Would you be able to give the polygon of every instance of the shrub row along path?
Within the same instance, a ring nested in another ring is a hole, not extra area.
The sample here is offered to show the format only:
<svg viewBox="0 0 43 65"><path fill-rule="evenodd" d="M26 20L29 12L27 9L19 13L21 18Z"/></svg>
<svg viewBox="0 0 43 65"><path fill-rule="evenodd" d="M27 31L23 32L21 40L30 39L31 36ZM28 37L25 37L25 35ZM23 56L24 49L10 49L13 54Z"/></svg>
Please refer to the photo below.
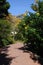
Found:
<svg viewBox="0 0 43 65"><path fill-rule="evenodd" d="M27 52L24 52L24 51L22 47L23 47L23 45L22 42L16 42L16 44L11 44L11 45L9 45L8 46L2 49L2 51L0 55L2 55L0 56L1 57L0 59L0 65L41 65L38 63L38 61L34 61L30 58L30 53ZM2 56L2 57L1 56ZM1 60L2 59L2 60ZM1 63L2 62L2 63Z"/></svg>

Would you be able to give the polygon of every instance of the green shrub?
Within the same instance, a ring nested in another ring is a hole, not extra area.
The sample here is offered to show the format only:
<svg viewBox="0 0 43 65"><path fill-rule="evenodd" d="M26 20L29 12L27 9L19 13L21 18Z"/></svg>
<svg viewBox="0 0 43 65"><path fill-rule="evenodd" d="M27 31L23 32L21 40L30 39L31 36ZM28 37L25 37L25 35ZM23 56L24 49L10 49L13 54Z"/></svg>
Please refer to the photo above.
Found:
<svg viewBox="0 0 43 65"><path fill-rule="evenodd" d="M8 45L9 41L8 43L8 40L4 39L2 39L2 44L1 42L2 46L4 46Z"/></svg>
<svg viewBox="0 0 43 65"><path fill-rule="evenodd" d="M11 34L10 36L11 30L11 24L8 20L2 19L0 19L0 45L2 46L6 46L8 43L9 45L9 41L11 44Z"/></svg>
<svg viewBox="0 0 43 65"><path fill-rule="evenodd" d="M29 48L29 46L31 46L31 51L33 49L36 53L40 55L43 56L43 1L40 1L36 3L35 5L34 4L32 5L33 6L32 8L33 8L33 11L35 6L36 5L37 8L37 11L35 10L36 12L34 13L29 12L29 15L23 18L23 20L19 23L18 28L20 33L23 35L24 42L26 45L27 48ZM34 5L34 6L33 5Z"/></svg>

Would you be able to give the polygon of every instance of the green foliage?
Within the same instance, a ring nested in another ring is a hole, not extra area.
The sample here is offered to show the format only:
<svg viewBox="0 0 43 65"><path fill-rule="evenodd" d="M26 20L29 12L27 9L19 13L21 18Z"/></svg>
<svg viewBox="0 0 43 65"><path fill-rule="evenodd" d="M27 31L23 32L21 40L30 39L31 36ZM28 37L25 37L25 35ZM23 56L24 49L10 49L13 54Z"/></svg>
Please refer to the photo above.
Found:
<svg viewBox="0 0 43 65"><path fill-rule="evenodd" d="M8 16L8 10L10 6L9 3L5 0L0 0L0 18L5 17L7 14Z"/></svg>
<svg viewBox="0 0 43 65"><path fill-rule="evenodd" d="M3 19L1 20L0 18L0 44L1 46L5 46L10 43L12 42L12 38L10 34L11 32L11 23L8 21Z"/></svg>
<svg viewBox="0 0 43 65"><path fill-rule="evenodd" d="M20 40L24 40L24 37L26 32L25 28L27 27L27 24L29 24L29 19L27 18L29 18L27 14L21 21L18 25L17 35L16 33L15 37ZM26 21L27 21L27 22L26 23Z"/></svg>
<svg viewBox="0 0 43 65"><path fill-rule="evenodd" d="M31 47L34 51L35 49L36 54L38 51L38 54L42 54L43 48L43 1L40 1L38 2L34 5L33 3L32 8L33 10L37 12L35 13L33 13L29 12L29 15L25 16L21 22L20 22L18 26L19 32L20 34L21 32L21 36L24 40L24 42L28 48L29 46L29 42L32 47ZM35 6L36 8L37 9L34 8Z"/></svg>
<svg viewBox="0 0 43 65"><path fill-rule="evenodd" d="M6 19L7 15L8 17L8 10L10 6L8 2L5 0L0 0L0 46L5 46L9 44L10 43L14 43L12 42L13 40L13 39L11 35L11 23L7 20Z"/></svg>

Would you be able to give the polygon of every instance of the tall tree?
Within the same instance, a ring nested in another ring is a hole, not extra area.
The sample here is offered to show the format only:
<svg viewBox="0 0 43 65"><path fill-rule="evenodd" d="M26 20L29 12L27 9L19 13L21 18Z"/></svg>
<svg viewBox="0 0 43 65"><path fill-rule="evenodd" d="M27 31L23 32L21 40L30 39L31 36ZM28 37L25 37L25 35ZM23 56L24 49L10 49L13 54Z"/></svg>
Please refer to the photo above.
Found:
<svg viewBox="0 0 43 65"><path fill-rule="evenodd" d="M8 15L8 10L10 6L8 2L5 0L0 0L0 18L5 16Z"/></svg>

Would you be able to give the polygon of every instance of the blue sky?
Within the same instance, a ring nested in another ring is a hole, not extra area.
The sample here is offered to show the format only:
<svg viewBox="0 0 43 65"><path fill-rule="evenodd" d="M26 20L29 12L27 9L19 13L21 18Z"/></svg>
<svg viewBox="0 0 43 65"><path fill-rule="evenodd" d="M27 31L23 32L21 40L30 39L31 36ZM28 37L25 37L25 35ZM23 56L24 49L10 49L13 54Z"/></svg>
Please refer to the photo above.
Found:
<svg viewBox="0 0 43 65"><path fill-rule="evenodd" d="M31 4L34 3L34 0L6 0L10 3L10 7L9 11L12 15L16 15L16 16L20 14L23 14L26 10L32 12L34 11L31 9Z"/></svg>

